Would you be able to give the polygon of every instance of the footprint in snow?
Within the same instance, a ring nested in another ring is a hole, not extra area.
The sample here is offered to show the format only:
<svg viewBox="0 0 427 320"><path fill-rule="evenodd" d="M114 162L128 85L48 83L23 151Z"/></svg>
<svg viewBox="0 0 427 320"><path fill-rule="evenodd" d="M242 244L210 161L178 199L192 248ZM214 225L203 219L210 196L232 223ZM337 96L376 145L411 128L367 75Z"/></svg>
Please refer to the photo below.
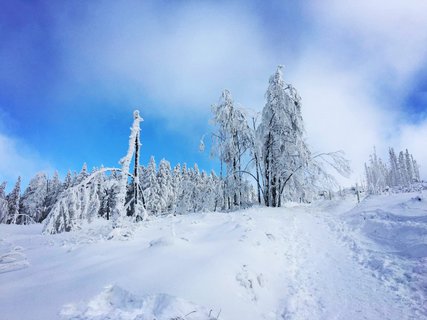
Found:
<svg viewBox="0 0 427 320"><path fill-rule="evenodd" d="M266 237L270 240L272 241L276 240L275 236L273 234L269 233L265 233Z"/></svg>
<svg viewBox="0 0 427 320"><path fill-rule="evenodd" d="M248 271L247 265L243 265L242 270L238 273L236 275L236 280L240 286L241 286L246 289L246 291L252 301L256 301L258 300L258 296L256 293L257 288L263 288L265 284L265 281L264 276L262 273L258 274Z"/></svg>

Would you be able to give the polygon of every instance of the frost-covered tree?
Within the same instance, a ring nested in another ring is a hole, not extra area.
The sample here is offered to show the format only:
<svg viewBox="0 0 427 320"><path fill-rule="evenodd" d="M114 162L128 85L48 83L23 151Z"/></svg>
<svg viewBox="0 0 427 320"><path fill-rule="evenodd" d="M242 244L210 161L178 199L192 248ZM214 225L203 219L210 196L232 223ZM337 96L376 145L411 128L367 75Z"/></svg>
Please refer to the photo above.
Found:
<svg viewBox="0 0 427 320"><path fill-rule="evenodd" d="M17 223L22 224L27 224L33 222L41 222L46 215L47 207L48 185L48 179L45 173L36 173L36 176L31 179L29 185L25 190L21 198L20 215Z"/></svg>
<svg viewBox="0 0 427 320"><path fill-rule="evenodd" d="M301 100L296 91L291 85L286 84L283 78L283 68L279 66L274 75L270 77L269 84L266 94L266 102L262 114L262 121L258 129L259 134L262 146L262 152L264 203L268 206L280 206L281 197L283 192L287 186L292 186L292 181L296 186L299 173L304 170L298 170L301 166L305 166L310 158L310 153L304 141L304 130L303 121L301 113Z"/></svg>
<svg viewBox="0 0 427 320"><path fill-rule="evenodd" d="M202 171L201 178L201 191L199 195L200 203L200 211L204 212L209 211L215 211L216 192L215 183L216 182L213 176L212 175L208 175L205 171Z"/></svg>
<svg viewBox="0 0 427 320"><path fill-rule="evenodd" d="M5 191L7 183L6 182L2 182L4 183L0 184L0 223L6 223L8 215L8 202L6 198L6 194Z"/></svg>
<svg viewBox="0 0 427 320"><path fill-rule="evenodd" d="M197 212L201 211L201 197L203 186L202 178L197 164L194 164L194 168L189 171L190 182L190 186L189 190L190 198L189 198L191 206L191 211L193 212Z"/></svg>
<svg viewBox="0 0 427 320"><path fill-rule="evenodd" d="M403 152L404 151L400 151L398 159L399 170L400 176L400 180L402 185L408 185L410 182L410 177L407 169L405 156Z"/></svg>
<svg viewBox="0 0 427 320"><path fill-rule="evenodd" d="M390 167L389 184L391 186L397 186L401 184L401 179L399 171L399 166L398 162L397 157L393 148L389 148L389 163Z"/></svg>
<svg viewBox="0 0 427 320"><path fill-rule="evenodd" d="M216 127L218 131L213 134L213 148L212 153L218 156L221 162L221 178L222 176L222 165L225 164L226 170L224 195L227 199L226 204L228 209L241 205L242 187L242 157L249 148L251 144L250 136L250 129L248 125L247 120L243 111L235 106L231 94L228 90L224 90L218 104L212 106L213 117L212 122Z"/></svg>
<svg viewBox="0 0 427 320"><path fill-rule="evenodd" d="M76 177L74 183L74 185L79 184L85 179L89 176L88 168L86 163L84 163L80 172Z"/></svg>
<svg viewBox="0 0 427 320"><path fill-rule="evenodd" d="M181 168L180 164L178 164L174 167L172 175L172 186L171 184L172 192L172 206L171 211L174 215L175 214L177 213L178 201L180 194L182 194L182 175Z"/></svg>
<svg viewBox="0 0 427 320"><path fill-rule="evenodd" d="M418 164L417 163L415 159L414 161L412 154L411 156L414 172L415 181L417 182L420 182L421 181L420 176Z"/></svg>
<svg viewBox="0 0 427 320"><path fill-rule="evenodd" d="M176 213L183 214L191 211L192 206L191 199L193 187L193 183L191 177L191 171L187 170L187 166L185 162L182 166L180 186L178 192L176 208Z"/></svg>
<svg viewBox="0 0 427 320"><path fill-rule="evenodd" d="M60 180L59 175L57 171L55 171L52 177L53 178L48 179L47 190L46 200L45 203L46 209L43 215L42 216L40 221L42 221L46 218L48 214L59 197L61 192L63 191L63 186Z"/></svg>
<svg viewBox="0 0 427 320"><path fill-rule="evenodd" d="M408 150L409 149L406 149L405 154L405 159L406 169L408 180L409 183L413 183L415 179L414 172L412 157L409 153Z"/></svg>
<svg viewBox="0 0 427 320"><path fill-rule="evenodd" d="M242 173L255 179L256 191L258 202L270 206L280 206L282 199L287 200L306 199L308 194L313 194L324 185L333 183L334 179L329 173L330 167L341 174L346 175L350 172L348 161L343 158L342 152L336 152L312 154L305 141L303 120L301 110L301 99L296 90L292 85L285 83L281 65L270 78L266 96L266 103L263 109L259 124L256 115L248 117L249 112L236 107L230 93L226 89L222 94L220 102L212 107L213 117L213 123L217 129L213 136L213 154L219 157L221 165L221 174L223 197L223 209L230 209L253 201L253 190L242 177ZM224 164L226 168L226 176L222 176Z"/></svg>
<svg viewBox="0 0 427 320"><path fill-rule="evenodd" d="M374 147L374 151L369 160L369 165L365 164L365 170L367 182L368 192L375 194L379 194L383 192L387 187L387 182L388 170L385 164L380 157L377 156L375 148Z"/></svg>
<svg viewBox="0 0 427 320"><path fill-rule="evenodd" d="M140 144L139 140L140 130L140 123L144 120L139 116L139 111L135 110L133 115L134 119L133 124L131 128L131 133L129 139L128 153L119 161L122 166L120 177L119 188L117 195L116 207L113 210L113 214L114 222L115 226L120 226L123 218L127 215L126 205L126 201L128 192L128 181L129 177L132 158L135 154L135 159L139 159L139 148ZM135 194L137 196L138 188L134 188ZM138 172L138 167L136 167L134 172ZM133 179L134 183L139 179ZM135 201L136 198L132 199ZM135 161L138 163L138 160Z"/></svg>
<svg viewBox="0 0 427 320"><path fill-rule="evenodd" d="M172 203L174 196L174 191L172 188L172 176L170 163L164 159L162 159L159 164L159 169L157 174L157 178L159 191L160 202L162 206L160 209L161 212L165 213L170 211L172 207Z"/></svg>
<svg viewBox="0 0 427 320"><path fill-rule="evenodd" d="M63 191L53 207L46 221L44 231L46 233L56 233L64 231L69 231L79 227L82 222L90 222L96 217L106 215L106 219L113 218L113 227L121 227L122 223L127 215L130 205L134 205L134 216L137 221L139 216L145 217L145 209L141 201L138 209L137 204L142 198L139 185L140 180L138 175L139 169L138 161L139 157L139 137L140 129L139 125L142 120L139 116L139 111L134 111L134 120L129 139L129 146L128 151L125 157L121 159L122 169L108 168L95 169L91 174L87 174L87 167L84 166L81 173L74 180L80 183L70 185ZM111 183L105 183L103 173L108 171L112 172L111 178ZM133 175L129 172L133 155L135 160ZM129 177L132 177L133 185L128 184Z"/></svg>
<svg viewBox="0 0 427 320"><path fill-rule="evenodd" d="M411 185L415 182L419 181L419 173L417 164L407 149L399 152L399 156L397 157L393 148L389 148L389 161L388 165L381 160L381 158L376 155L376 150L370 157L369 164L365 164L366 179L368 192L378 194L386 190L390 187L394 190L411 190Z"/></svg>
<svg viewBox="0 0 427 320"><path fill-rule="evenodd" d="M146 204L146 208L151 214L158 215L162 213L162 208L164 208L165 204L160 196L160 188L157 177L156 163L154 157L152 156L144 174L144 178L145 182L144 187L144 196Z"/></svg>
<svg viewBox="0 0 427 320"><path fill-rule="evenodd" d="M8 194L7 198L8 206L8 217L6 222L10 224L15 224L18 222L19 212L20 197L21 183L21 177L19 176L15 185L12 191Z"/></svg>
<svg viewBox="0 0 427 320"><path fill-rule="evenodd" d="M113 208L116 206L116 202L118 188L117 183L117 178L113 177L112 178L104 180L100 188L100 208L99 215L105 219L110 220Z"/></svg>
<svg viewBox="0 0 427 320"><path fill-rule="evenodd" d="M68 170L67 174L64 180L62 187L63 190L65 190L71 187L72 187L73 183L73 178L70 170Z"/></svg>
<svg viewBox="0 0 427 320"><path fill-rule="evenodd" d="M218 177L212 169L210 176L213 192L213 197L212 202L213 200L213 206L212 211L217 211L224 207L224 201L223 192L224 184L223 180Z"/></svg>

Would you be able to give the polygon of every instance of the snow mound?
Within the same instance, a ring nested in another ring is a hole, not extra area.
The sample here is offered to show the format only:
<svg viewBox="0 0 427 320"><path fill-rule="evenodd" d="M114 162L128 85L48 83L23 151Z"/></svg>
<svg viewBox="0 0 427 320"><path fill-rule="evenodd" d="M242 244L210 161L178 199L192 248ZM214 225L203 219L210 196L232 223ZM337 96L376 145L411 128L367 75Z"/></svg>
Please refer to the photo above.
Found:
<svg viewBox="0 0 427 320"><path fill-rule="evenodd" d="M424 199L425 193L419 193L375 196L369 197L345 215L345 219L347 227L343 240L347 242L355 254L357 260L372 271L374 276L380 279L390 288L400 294L403 299L415 301L419 311L423 316L427 315L427 290L427 275L426 271L427 259L427 203Z"/></svg>
<svg viewBox="0 0 427 320"><path fill-rule="evenodd" d="M115 285L106 286L103 291L92 299L86 304L70 304L63 306L60 314L62 319L73 320L98 320L105 319L130 320L215 320L215 317L211 316L212 311L209 311L205 308L196 305L183 299L164 294L158 294L139 297L120 287Z"/></svg>
<svg viewBox="0 0 427 320"><path fill-rule="evenodd" d="M378 244L388 248L388 251L400 255L410 258L418 258L427 257L427 241L426 237L427 231L427 215L423 216L411 214L410 209L406 209L406 215L399 212L393 212L390 210L377 209L370 211L359 212L350 218L354 226L358 226L367 237L373 240Z"/></svg>

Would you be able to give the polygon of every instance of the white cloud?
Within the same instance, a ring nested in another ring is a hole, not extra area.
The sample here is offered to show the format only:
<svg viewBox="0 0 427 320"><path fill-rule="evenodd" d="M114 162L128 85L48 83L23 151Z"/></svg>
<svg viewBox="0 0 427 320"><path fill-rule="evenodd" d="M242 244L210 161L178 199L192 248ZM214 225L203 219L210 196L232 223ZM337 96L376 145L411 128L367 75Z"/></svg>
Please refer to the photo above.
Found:
<svg viewBox="0 0 427 320"><path fill-rule="evenodd" d="M276 64L264 39L255 14L247 9L231 5L205 4L194 2L187 4L183 3L174 10L163 8L165 12L141 3L133 3L131 10L118 5L102 6L95 5L89 10L90 14L77 25L74 20L64 23L67 19L58 16L57 36L62 38L64 59L70 78L97 82L112 89L109 94L119 94L125 90L127 95L133 91L132 102L151 100L163 106L155 110L147 110L160 114L175 114L190 110L209 110L210 104L216 101L224 88L229 88L238 96L244 97L245 101L252 101L262 102L262 95L253 94L253 88L258 87L261 81L265 83L268 75Z"/></svg>
<svg viewBox="0 0 427 320"><path fill-rule="evenodd" d="M24 188L32 177L39 171L50 172L52 171L49 163L42 159L38 153L29 147L21 140L0 133L0 181L7 181L9 185L6 187L10 190L19 176L21 176L22 182L21 188Z"/></svg>
<svg viewBox="0 0 427 320"><path fill-rule="evenodd" d="M349 1L329 0L315 3L312 8L312 14L317 23L316 27L323 32L321 40L325 42L327 51L332 53L337 41L343 41L343 44L349 46L344 50L352 50L347 55L347 61L350 65L352 61L357 64L356 67L349 65L350 69L357 70L377 76L381 76L385 82L393 82L398 86L404 86L406 81L419 69L420 65L424 64L427 56L427 14L427 2L422 0L385 0L371 1L367 0L357 1Z"/></svg>

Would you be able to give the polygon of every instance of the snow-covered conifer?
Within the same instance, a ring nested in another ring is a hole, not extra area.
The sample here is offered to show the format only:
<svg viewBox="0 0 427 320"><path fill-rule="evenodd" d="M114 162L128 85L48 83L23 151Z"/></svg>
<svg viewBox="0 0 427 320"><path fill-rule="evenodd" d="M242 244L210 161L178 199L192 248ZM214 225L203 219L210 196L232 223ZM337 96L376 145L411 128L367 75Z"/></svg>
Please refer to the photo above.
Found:
<svg viewBox="0 0 427 320"><path fill-rule="evenodd" d="M19 176L15 185L12 191L8 194L7 198L8 206L8 214L7 223L11 224L15 224L18 222L19 212L20 197L21 183L21 177Z"/></svg>
<svg viewBox="0 0 427 320"><path fill-rule="evenodd" d="M62 186L62 190L65 190L71 187L72 187L73 183L73 178L70 170L69 169L65 178Z"/></svg>
<svg viewBox="0 0 427 320"><path fill-rule="evenodd" d="M404 151L400 151L398 161L401 184L407 186L410 182L410 178L407 169L405 156L403 152Z"/></svg>
<svg viewBox="0 0 427 320"><path fill-rule="evenodd" d="M80 184L83 180L89 176L89 173L87 168L87 164L85 163L84 163L80 172L76 177L74 183L74 185Z"/></svg>
<svg viewBox="0 0 427 320"><path fill-rule="evenodd" d="M389 154L390 174L390 186L395 186L400 185L401 181L400 180L399 167L397 158L395 152L393 148L389 148Z"/></svg>
<svg viewBox="0 0 427 320"><path fill-rule="evenodd" d="M144 196L146 203L146 207L148 211L156 215L160 214L162 212L162 208L166 205L162 201L160 194L160 187L158 182L157 177L156 163L154 157L152 156L146 170L144 179L146 180L146 187L144 191Z"/></svg>
<svg viewBox="0 0 427 320"><path fill-rule="evenodd" d="M180 195L182 192L182 175L181 168L180 164L178 164L174 167L172 175L172 206L171 211L174 215L175 214L177 213L177 209L178 199Z"/></svg>
<svg viewBox="0 0 427 320"><path fill-rule="evenodd" d="M22 195L21 200L20 216L17 223L24 224L35 222L41 222L46 215L47 207L48 183L47 177L45 173L37 173L36 176L31 179L29 184Z"/></svg>
<svg viewBox="0 0 427 320"><path fill-rule="evenodd" d="M408 182L409 184L413 183L415 179L414 175L414 171L412 157L409 153L407 148L406 150L405 153L405 158L406 170L408 178Z"/></svg>
<svg viewBox="0 0 427 320"><path fill-rule="evenodd" d="M415 181L418 182L422 181L421 180L420 178L419 167L415 159L414 160L411 154L412 161L414 172Z"/></svg>
<svg viewBox="0 0 427 320"><path fill-rule="evenodd" d="M53 178L48 179L48 183L46 201L45 206L46 204L46 209L43 216L42 215L41 221L43 221L47 216L53 206L58 199L60 194L63 190L63 186L60 180L59 175L57 171L55 171L52 177Z"/></svg>

